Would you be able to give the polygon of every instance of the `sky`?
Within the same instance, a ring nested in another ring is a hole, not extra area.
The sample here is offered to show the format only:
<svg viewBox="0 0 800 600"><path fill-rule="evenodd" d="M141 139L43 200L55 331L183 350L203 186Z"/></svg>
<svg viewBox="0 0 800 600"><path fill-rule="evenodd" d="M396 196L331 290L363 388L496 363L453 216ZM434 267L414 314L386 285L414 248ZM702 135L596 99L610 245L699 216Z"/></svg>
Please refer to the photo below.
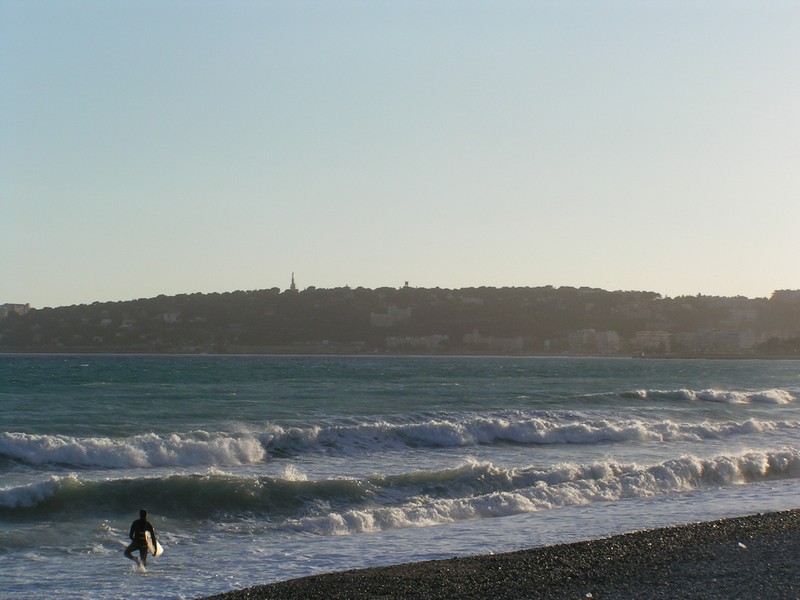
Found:
<svg viewBox="0 0 800 600"><path fill-rule="evenodd" d="M294 272L298 288L391 287L567 286L653 291L667 296L704 295L767 297L776 289L799 289L800 156L800 3L768 1L306 0L0 0L0 303L28 303L37 308L172 295L288 287Z"/></svg>

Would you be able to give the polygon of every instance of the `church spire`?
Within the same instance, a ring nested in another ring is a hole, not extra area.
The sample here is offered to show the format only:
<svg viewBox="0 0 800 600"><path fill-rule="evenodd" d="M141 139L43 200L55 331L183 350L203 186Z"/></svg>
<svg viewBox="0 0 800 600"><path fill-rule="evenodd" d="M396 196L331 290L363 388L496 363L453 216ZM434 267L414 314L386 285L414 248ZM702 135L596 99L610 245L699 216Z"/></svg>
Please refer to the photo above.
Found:
<svg viewBox="0 0 800 600"><path fill-rule="evenodd" d="M292 272L291 283L290 287L290 291L295 292L297 291L297 288L295 282L295 276L294 272Z"/></svg>

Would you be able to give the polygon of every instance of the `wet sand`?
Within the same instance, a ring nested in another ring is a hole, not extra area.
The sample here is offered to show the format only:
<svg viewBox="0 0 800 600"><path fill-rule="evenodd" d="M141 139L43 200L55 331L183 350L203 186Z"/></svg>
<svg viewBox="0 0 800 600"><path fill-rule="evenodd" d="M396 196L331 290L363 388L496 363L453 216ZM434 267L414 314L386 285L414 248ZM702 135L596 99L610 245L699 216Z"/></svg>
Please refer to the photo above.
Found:
<svg viewBox="0 0 800 600"><path fill-rule="evenodd" d="M800 599L800 513L800 509L626 534L598 540L538 548L494 555L446 559L325 574L274 583L212 596L213 600L322 599L398 599L415 598L431 600L480 599L528 599L532 600L668 598L699 599Z"/></svg>

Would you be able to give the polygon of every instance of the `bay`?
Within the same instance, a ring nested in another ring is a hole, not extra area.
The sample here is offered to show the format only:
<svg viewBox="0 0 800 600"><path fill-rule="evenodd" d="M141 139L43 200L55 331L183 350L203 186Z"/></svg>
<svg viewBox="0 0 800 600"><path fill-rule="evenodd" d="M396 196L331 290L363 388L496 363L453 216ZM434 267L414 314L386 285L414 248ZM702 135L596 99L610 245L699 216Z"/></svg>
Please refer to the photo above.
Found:
<svg viewBox="0 0 800 600"><path fill-rule="evenodd" d="M250 585L331 570L502 551L603 536L637 529L797 507L800 478L800 365L797 361L477 357L417 357L1 355L0 368L0 593L2 597L114 598L142 593L152 598L192 598ZM146 507L166 552L141 574L122 556L130 523Z"/></svg>

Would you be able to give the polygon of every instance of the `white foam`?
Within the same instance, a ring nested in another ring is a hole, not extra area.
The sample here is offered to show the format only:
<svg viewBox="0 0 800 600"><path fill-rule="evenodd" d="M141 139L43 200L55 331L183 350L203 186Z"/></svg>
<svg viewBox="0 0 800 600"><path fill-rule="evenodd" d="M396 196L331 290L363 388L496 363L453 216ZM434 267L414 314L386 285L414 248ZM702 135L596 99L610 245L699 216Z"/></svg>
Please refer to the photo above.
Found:
<svg viewBox="0 0 800 600"><path fill-rule="evenodd" d="M104 437L82 438L60 435L41 435L9 432L0 434L0 453L12 458L34 464L64 464L78 466L94 466L110 468L216 465L237 465L258 462L265 458L265 450L256 438L246 435L211 435L201 431L183 435L175 433L168 435L147 434L121 439L115 439Z"/></svg>
<svg viewBox="0 0 800 600"><path fill-rule="evenodd" d="M779 389L773 389L757 391L743 391L708 389L701 390L679 389L677 390L636 390L631 394L642 399L674 399L698 402L714 402L734 404L743 404L762 403L780 405L784 405L794 402L796 398L791 392Z"/></svg>
<svg viewBox="0 0 800 600"><path fill-rule="evenodd" d="M646 441L650 442L693 441L759 433L781 429L799 429L800 425L797 421L760 421L753 419L741 422L731 421L720 423L681 423L667 420L654 422L640 419L589 419L583 418L551 419L519 414L484 416L471 414L429 418L417 423L394 423L382 421L346 426L314 427L306 429L293 428L284 431L278 426L271 427L268 434L261 436L262 442L270 449L296 452L313 451L359 453L367 450L396 449L404 447L456 447L507 442L525 444L590 444L604 442Z"/></svg>
<svg viewBox="0 0 800 600"><path fill-rule="evenodd" d="M185 467L225 467L259 463L274 455L322 452L348 456L386 450L400 450L410 447L460 447L501 443L530 444L576 444L698 441L756 434L774 431L800 429L800 422L755 420L693 423L667 420L653 421L640 418L597 418L576 413L548 414L519 411L500 411L492 413L470 413L419 415L400 421L388 418L343 424L334 422L303 427L284 427L271 423L260 431L215 432L198 431L162 435L151 433L126 438L78 437L7 432L0 434L0 454L11 459L37 465L57 464L84 467L117 468ZM743 402L745 397L754 402L782 403L792 397L788 392L772 390L746 395L736 392L687 392L690 396L727 402Z"/></svg>
<svg viewBox="0 0 800 600"><path fill-rule="evenodd" d="M281 474L281 478L287 481L308 481L308 476L299 469L296 465L291 464L284 467Z"/></svg>
<svg viewBox="0 0 800 600"><path fill-rule="evenodd" d="M370 508L357 508L289 521L290 528L306 532L325 535L342 535L410 527L419 527L472 519L500 517L602 501L611 502L623 499L650 498L707 487L733 486L772 479L800 478L800 451L788 449L769 452L755 452L706 458L688 456L649 466L608 462L585 465L563 464L545 470L525 469L502 469L486 464L471 464L464 467L475 471L480 478L494 472L494 477L503 476L516 487L454 498L432 497L422 495L410 498L397 506Z"/></svg>

